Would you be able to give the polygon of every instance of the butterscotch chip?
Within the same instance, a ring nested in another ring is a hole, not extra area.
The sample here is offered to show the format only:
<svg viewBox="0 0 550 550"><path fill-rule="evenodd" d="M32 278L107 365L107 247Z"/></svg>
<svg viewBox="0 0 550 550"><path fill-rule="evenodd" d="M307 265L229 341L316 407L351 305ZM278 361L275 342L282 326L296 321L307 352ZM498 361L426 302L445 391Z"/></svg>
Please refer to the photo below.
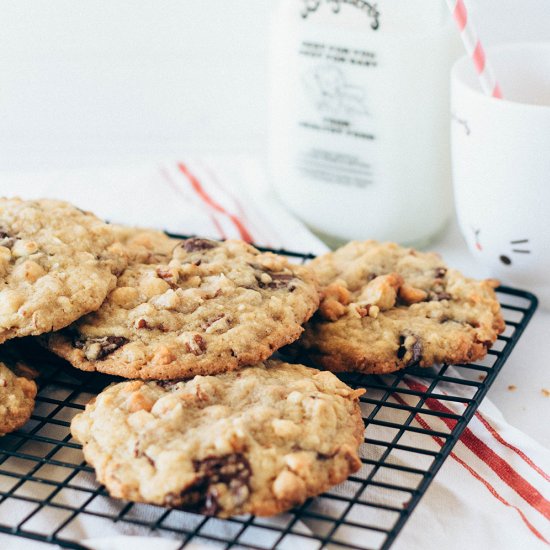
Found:
<svg viewBox="0 0 550 550"><path fill-rule="evenodd" d="M318 258L309 264L319 279L322 289L331 289L337 280L349 293L349 305L339 303L336 311L330 292L320 306L320 312L307 325L303 336L295 345L308 354L313 361L332 371L359 371L367 373L391 372L412 365L429 366L439 362L452 363L470 362L482 358L504 328L504 323L494 289L498 283L493 280L477 281L466 277L456 270L448 268L437 254L420 252L389 243L383 244L372 241L350 243L338 250Z"/></svg>
<svg viewBox="0 0 550 550"><path fill-rule="evenodd" d="M407 284L402 284L399 289L399 297L405 304L410 305L421 302L425 301L428 297L428 293L424 290L415 288Z"/></svg>
<svg viewBox="0 0 550 550"><path fill-rule="evenodd" d="M129 500L186 509L223 517L245 513L273 515L301 503L343 481L361 466L357 448L363 440L364 426L357 400L365 390L352 390L330 373L272 360L236 372L213 376L198 376L186 382L127 382L111 385L71 421L71 433L83 446L85 458L95 469L98 480L105 485L112 496Z"/></svg>
<svg viewBox="0 0 550 550"><path fill-rule="evenodd" d="M110 227L90 213L84 212L65 202L50 200L25 201L15 198L11 199L1 198L0 206L0 343L15 337L40 334L63 328L83 315L97 309L116 284L116 276L126 265L126 258L111 250L115 242L115 237Z"/></svg>
<svg viewBox="0 0 550 550"><path fill-rule="evenodd" d="M147 238L131 239L131 230L117 229L117 234L128 253L129 267L119 276L117 286L109 295L99 310L80 319L66 330L46 336L43 341L54 352L70 361L75 367L91 371L95 370L128 378L155 379L170 379L225 372L266 359L277 349L294 341L303 331L302 325L317 309L319 301L316 279L308 268L291 264L283 257L261 252L241 241L220 242L195 238L179 242L153 233Z"/></svg>

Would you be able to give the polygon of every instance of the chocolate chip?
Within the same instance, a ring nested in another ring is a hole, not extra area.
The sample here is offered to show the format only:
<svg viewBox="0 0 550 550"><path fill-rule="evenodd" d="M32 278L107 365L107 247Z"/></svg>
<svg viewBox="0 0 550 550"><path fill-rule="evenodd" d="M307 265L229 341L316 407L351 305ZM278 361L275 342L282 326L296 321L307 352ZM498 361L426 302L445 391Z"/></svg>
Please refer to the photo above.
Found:
<svg viewBox="0 0 550 550"><path fill-rule="evenodd" d="M87 339L83 337L78 337L72 342L76 348L84 350L86 357L90 360L101 360L118 349L126 344L129 340L123 337L115 336L108 336L100 338L95 338ZM98 345L98 349L94 349L96 344ZM95 346L92 353L91 346Z"/></svg>
<svg viewBox="0 0 550 550"><path fill-rule="evenodd" d="M317 452L316 454L318 459L322 461L325 461L335 457L338 452L338 450L336 450L329 454Z"/></svg>
<svg viewBox="0 0 550 550"><path fill-rule="evenodd" d="M220 245L218 242L206 239L200 238L190 238L183 242L182 247L188 252L201 251L215 248Z"/></svg>
<svg viewBox="0 0 550 550"><path fill-rule="evenodd" d="M423 348L420 340L417 337L414 342L410 348L405 347L406 336L400 334L399 341L399 346L397 352L397 357L401 360L405 358L406 355L410 350L411 356L406 365L408 367L416 365L421 361Z"/></svg>
<svg viewBox="0 0 550 550"><path fill-rule="evenodd" d="M277 273L269 273L272 280L271 282L267 283L262 282L259 278L259 287L263 289L268 289L273 290L285 288L289 287L289 282L295 278L293 274Z"/></svg>
<svg viewBox="0 0 550 550"><path fill-rule="evenodd" d="M235 453L219 457L211 457L201 460L194 460L193 463L194 470L203 476L204 484L204 502L203 513L210 515L214 515L221 509L217 497L217 493L213 486L220 483L227 486L234 499L234 503L237 507L242 504L247 500L250 493L250 480L252 473L249 461L240 453Z"/></svg>
<svg viewBox="0 0 550 550"><path fill-rule="evenodd" d="M2 246L11 249L15 243L16 239L9 234L9 233L4 230L0 229L0 246Z"/></svg>
<svg viewBox="0 0 550 550"><path fill-rule="evenodd" d="M440 279L444 278L447 272L447 268L441 267L439 267L435 269L435 277L436 279Z"/></svg>
<svg viewBox="0 0 550 550"><path fill-rule="evenodd" d="M196 481L179 495L169 494L165 499L165 505L173 507L181 507L198 511L207 515L215 515L223 509L218 499L219 491L219 485L225 485L233 498L233 505L237 507L245 503L250 494L250 480L252 473L250 463L242 453L234 453L218 457L211 456L201 460L193 460L193 467L198 476Z"/></svg>
<svg viewBox="0 0 550 550"><path fill-rule="evenodd" d="M149 327L145 319L140 319L137 324L136 327L136 328L141 329L148 329Z"/></svg>

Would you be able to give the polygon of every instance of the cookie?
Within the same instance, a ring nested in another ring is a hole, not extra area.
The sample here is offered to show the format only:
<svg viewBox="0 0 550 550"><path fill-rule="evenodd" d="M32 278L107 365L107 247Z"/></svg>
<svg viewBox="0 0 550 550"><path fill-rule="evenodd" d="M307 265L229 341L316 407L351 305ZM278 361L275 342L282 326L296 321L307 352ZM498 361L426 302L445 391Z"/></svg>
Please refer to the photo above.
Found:
<svg viewBox="0 0 550 550"><path fill-rule="evenodd" d="M372 241L350 243L336 251L317 258L310 265L319 278L323 295L319 311L308 325L298 345L315 363L333 371L358 371L366 373L385 373L415 365L427 367L437 363L452 363L471 362L482 358L504 328L504 323L494 289L498 282L490 280L479 281L467 278L456 270L448 268L436 253L422 253L390 243L383 244Z"/></svg>
<svg viewBox="0 0 550 550"><path fill-rule="evenodd" d="M16 337L40 334L65 327L83 315L98 308L116 284L116 274L126 266L124 258L108 251L116 241L109 226L90 213L84 212L65 202L50 200L27 201L2 198L0 205L0 342Z"/></svg>
<svg viewBox="0 0 550 550"><path fill-rule="evenodd" d="M330 373L273 360L250 367L217 376L198 376L187 382L158 382L130 381L112 385L91 402L71 423L72 435L82 444L86 460L95 468L97 477L114 497L195 511L223 517L247 513L267 516L281 512L343 481L361 465L357 450L363 439L364 426L357 401L364 389L352 390Z"/></svg>
<svg viewBox="0 0 550 550"><path fill-rule="evenodd" d="M34 408L35 400L37 389L36 383L32 379L38 374L24 364L18 362L14 362L12 357L0 352L0 436L10 433L22 427L29 419Z"/></svg>
<svg viewBox="0 0 550 550"><path fill-rule="evenodd" d="M178 243L163 263L132 262L119 278L118 283L99 310L82 318L67 330L45 337L46 345L55 353L65 358L76 367L88 371L97 371L129 378L154 379L171 379L226 372L267 359L277 349L294 341L303 331L302 325L318 307L319 299L315 279L309 269L289 263L285 258L269 253L262 253L242 241L227 241L223 243L194 237Z"/></svg>
<svg viewBox="0 0 550 550"><path fill-rule="evenodd" d="M165 262L170 260L170 257L174 249L181 241L167 236L164 232L148 228L124 226L116 224L112 224L109 226L117 243L110 249L127 258L128 262L133 262L149 264Z"/></svg>

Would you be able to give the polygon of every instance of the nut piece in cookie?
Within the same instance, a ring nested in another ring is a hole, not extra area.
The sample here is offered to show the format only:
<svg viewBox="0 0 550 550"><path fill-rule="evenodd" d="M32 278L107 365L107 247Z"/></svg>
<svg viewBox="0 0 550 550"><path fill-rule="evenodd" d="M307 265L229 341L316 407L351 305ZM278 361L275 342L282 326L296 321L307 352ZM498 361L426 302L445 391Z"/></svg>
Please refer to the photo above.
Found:
<svg viewBox="0 0 550 550"><path fill-rule="evenodd" d="M117 286L109 295L99 310L80 319L65 331L45 336L44 342L51 350L82 370L97 371L129 378L150 379L169 379L186 378L201 374L217 374L267 359L279 348L296 340L303 330L302 326L313 314L319 303L318 286L314 275L308 268L289 263L286 258L269 253L262 253L242 241L219 242L201 238L193 238L178 242L164 237L169 243L163 244L162 239L149 239L154 249L151 254L143 254L143 238L139 253L129 257L129 265L118 278ZM126 236L124 243L136 240Z"/></svg>
<svg viewBox="0 0 550 550"><path fill-rule="evenodd" d="M363 439L364 426L357 401L364 389L353 390L330 373L273 360L237 371L216 376L198 376L188 381L149 382L133 381L112 385L88 404L85 411L74 418L71 425L72 434L82 444L85 458L95 469L98 480L106 486L112 496L129 500L185 509L222 517L241 514L273 515L297 505L343 481L362 465L357 450Z"/></svg>
<svg viewBox="0 0 550 550"><path fill-rule="evenodd" d="M294 346L304 352L315 362L333 371L358 371L368 373L384 373L410 366L429 366L441 362L453 363L474 361L483 357L505 326L494 290L498 283L492 280L478 281L466 277L456 270L447 268L437 254L420 252L391 243L351 242L338 250L318 258L309 264L317 276L322 288L322 297L319 313L307 324L304 334Z"/></svg>

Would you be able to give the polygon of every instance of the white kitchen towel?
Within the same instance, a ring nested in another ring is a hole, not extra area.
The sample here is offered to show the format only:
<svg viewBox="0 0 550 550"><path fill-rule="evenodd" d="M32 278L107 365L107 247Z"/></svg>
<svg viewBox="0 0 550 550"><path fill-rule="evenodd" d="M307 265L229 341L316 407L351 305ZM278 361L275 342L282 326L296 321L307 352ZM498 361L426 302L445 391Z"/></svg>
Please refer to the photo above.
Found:
<svg viewBox="0 0 550 550"><path fill-rule="evenodd" d="M266 194L265 178L258 162L245 158L213 157L209 158L186 158L138 167L44 174L0 174L0 195L17 195L27 198L47 196L66 199L111 221L168 229L175 232L208 236L244 238L266 246L316 253L325 251L324 245ZM550 452L507 423L497 409L486 399L393 546L398 550L473 549L498 548L506 550L548 548L550 539ZM85 508L100 515L94 516L82 514L69 522L61 535L80 541L93 550L120 550L148 548L173 548L170 539L162 541L150 539L155 534L142 527L123 522L113 523L107 516L125 509L126 503L96 496ZM403 486L416 483L415 474L382 468L375 479L383 486L369 489L368 497L359 496L356 504L347 511L347 520L385 528L395 520L395 514L367 506L368 501L391 504L396 499L383 485L384 481ZM452 419L443 420L434 414L460 412L463 405L447 400L428 399L411 426L446 431L452 426ZM318 543L299 534L326 534L326 522L311 520L297 523L279 547L288 549L317 548ZM25 522L24 528L37 532L49 532L52 525L67 521L67 512L61 508L48 507ZM12 499L3 503L0 497L0 525L14 525L35 509L32 501ZM408 375L389 399L396 405L415 405L417 400L411 392L424 391L427 381ZM380 540L373 531L368 534L352 527L340 527L335 535L341 542L374 548ZM241 526L210 518L201 532L219 537L232 537ZM239 545L269 546L273 531L250 526ZM312 503L310 510L334 517L342 513L342 500L319 498ZM418 454L396 449L390 454L394 463L412 468L425 468ZM10 550L50 547L42 544L0 534L0 548ZM193 528L205 520L200 516L177 511L170 514L168 524ZM90 493L64 490L51 499L54 504L84 504ZM164 510L151 506L135 506L128 513L149 522L158 519ZM392 428L370 424L366 434L370 440L389 441L394 436ZM46 487L27 482L16 494L40 499L47 496ZM461 385L443 384L436 389L443 394L471 397ZM386 447L366 443L361 450L364 458L377 460ZM333 494L348 497L355 495L356 485L348 482L334 489ZM377 420L399 421L401 410L384 408ZM87 473L80 473L70 482L94 488L94 477ZM50 480L65 474L55 466L43 466L39 473ZM444 443L444 438L426 436L425 448L437 452ZM284 514L262 521L263 525L286 526L290 516ZM8 467L23 472L33 462L11 458ZM0 490L8 490L15 480L1 473L5 465L0 465ZM79 463L80 451L66 448L67 456L55 458ZM207 539L198 539L196 545L213 544ZM449 368L447 375L461 377L459 372ZM405 434L399 443L406 445L410 435ZM403 493L403 503L411 496ZM25 450L32 454L32 444Z"/></svg>
<svg viewBox="0 0 550 550"><path fill-rule="evenodd" d="M26 198L50 197L67 200L82 208L91 210L99 216L109 221L156 228L178 233L199 235L217 238L238 238L272 248L287 247L298 251L318 253L327 250L324 245L281 207L275 199L265 197L266 179L261 163L249 157L234 157L220 155L211 157L194 157L130 167L43 173L0 173L0 196L22 196Z"/></svg>

